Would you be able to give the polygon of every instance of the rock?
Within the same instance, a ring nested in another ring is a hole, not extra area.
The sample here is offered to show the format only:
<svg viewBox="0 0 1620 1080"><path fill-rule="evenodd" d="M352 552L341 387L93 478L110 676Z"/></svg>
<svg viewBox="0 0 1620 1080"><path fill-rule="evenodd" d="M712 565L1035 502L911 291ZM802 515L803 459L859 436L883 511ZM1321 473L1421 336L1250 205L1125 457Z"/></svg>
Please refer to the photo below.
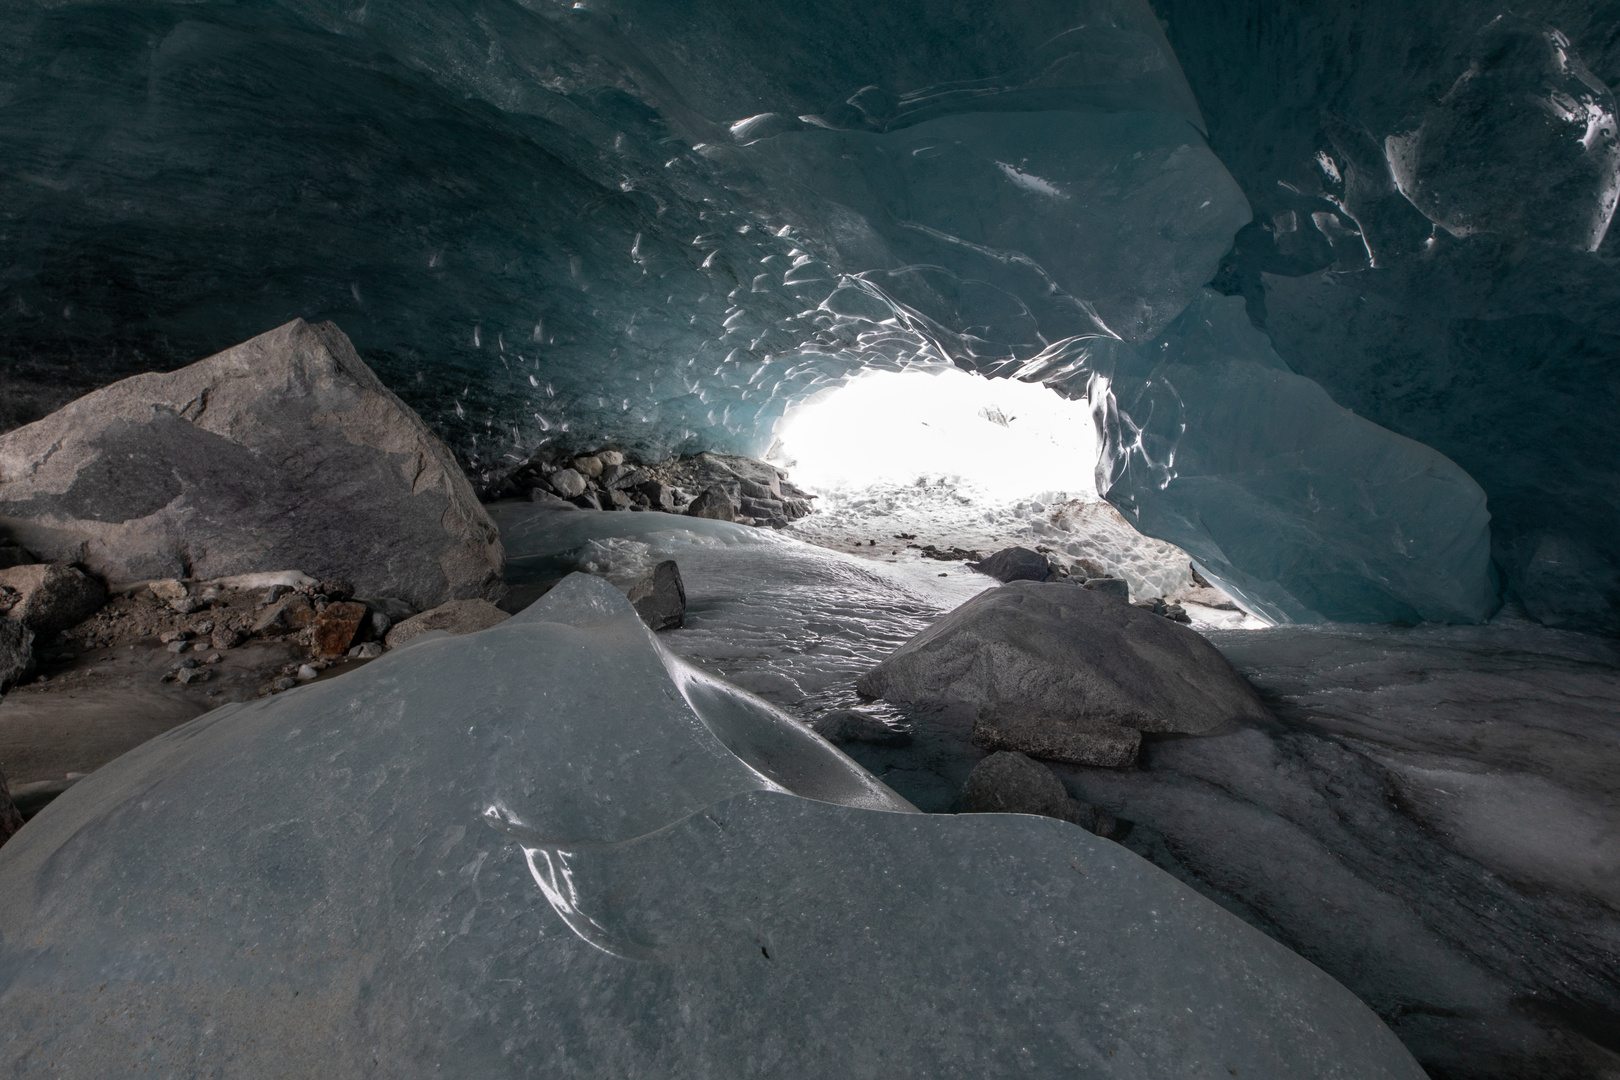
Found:
<svg viewBox="0 0 1620 1080"><path fill-rule="evenodd" d="M256 635L294 632L309 626L315 619L315 612L307 597L300 593L293 593L273 602L255 621L251 632Z"/></svg>
<svg viewBox="0 0 1620 1080"><path fill-rule="evenodd" d="M634 490L647 500L649 508L666 512L673 510L676 501L674 489L656 480L649 480L637 486Z"/></svg>
<svg viewBox="0 0 1620 1080"><path fill-rule="evenodd" d="M4 774L0 772L0 846L9 840L24 824L24 819L14 802Z"/></svg>
<svg viewBox="0 0 1620 1080"><path fill-rule="evenodd" d="M687 508L685 512L687 516L727 521L732 521L736 514L730 497L720 486L711 486L703 491Z"/></svg>
<svg viewBox="0 0 1620 1080"><path fill-rule="evenodd" d="M1015 546L1000 551L979 562L972 564L972 568L1005 583L1020 580L1042 582L1047 581L1053 576L1051 568L1045 555L1027 548Z"/></svg>
<svg viewBox="0 0 1620 1080"><path fill-rule="evenodd" d="M598 456L584 456L573 459L573 469L584 478L594 479L600 476L603 470L603 462Z"/></svg>
<svg viewBox="0 0 1620 1080"><path fill-rule="evenodd" d="M1082 804L1071 797L1058 777L1047 767L1019 752L1002 751L991 754L976 764L963 790L968 811L972 813L1017 813L1044 816L1079 824L1082 820Z"/></svg>
<svg viewBox="0 0 1620 1080"><path fill-rule="evenodd" d="M601 510L602 508L597 491L588 488L573 500L574 505L583 509Z"/></svg>
<svg viewBox="0 0 1620 1080"><path fill-rule="evenodd" d="M355 654L359 659L375 659L383 654L384 646L381 642L371 641L356 647Z"/></svg>
<svg viewBox="0 0 1620 1080"><path fill-rule="evenodd" d="M355 591L353 585L343 579L329 579L318 582L314 591L331 600L340 601L349 601L354 597Z"/></svg>
<svg viewBox="0 0 1620 1080"><path fill-rule="evenodd" d="M528 494L530 502L542 504L552 509L565 510L577 509L574 504L563 498L539 487L533 487Z"/></svg>
<svg viewBox="0 0 1620 1080"><path fill-rule="evenodd" d="M272 686L275 689L281 691L289 690L297 686L297 679L289 676L282 676L273 681Z"/></svg>
<svg viewBox="0 0 1620 1080"><path fill-rule="evenodd" d="M620 511L629 509L632 504L630 497L621 490L612 489L606 491L602 497L603 509Z"/></svg>
<svg viewBox="0 0 1620 1080"><path fill-rule="evenodd" d="M0 436L0 531L49 560L76 563L111 583L186 577L206 579L296 565L316 577L351 580L362 593L398 595L423 608L456 598L500 596L504 558L497 533L449 450L364 364L337 326L295 321L173 373L136 375L86 395L43 419Z"/></svg>
<svg viewBox="0 0 1620 1080"><path fill-rule="evenodd" d="M1200 634L1108 596L1068 584L1018 581L980 594L934 623L858 680L857 689L867 696L963 712L996 728L1028 717L1075 732L1108 732L1121 726L1145 732L1211 733L1246 719L1269 716L1258 694Z"/></svg>
<svg viewBox="0 0 1620 1080"><path fill-rule="evenodd" d="M586 478L573 468L565 468L552 473L548 479L551 486L558 495L565 499L575 498L584 493L587 487Z"/></svg>
<svg viewBox="0 0 1620 1080"><path fill-rule="evenodd" d="M318 677L319 672L315 668L308 664L303 664L298 667L295 677L298 681L311 681Z"/></svg>
<svg viewBox="0 0 1620 1080"><path fill-rule="evenodd" d="M167 651L177 655L185 652L189 646L184 640L176 640L168 643L166 646Z"/></svg>
<svg viewBox="0 0 1620 1080"><path fill-rule="evenodd" d="M316 655L323 657L335 657L344 655L371 615L363 604L350 601L329 603L313 620L313 645Z"/></svg>
<svg viewBox="0 0 1620 1080"><path fill-rule="evenodd" d="M628 598L646 625L655 631L683 626L686 606L686 594L677 563L672 560L665 560L657 565L652 572L629 591Z"/></svg>
<svg viewBox="0 0 1620 1080"><path fill-rule="evenodd" d="M168 644L175 642L182 642L188 639L190 635L189 631L182 629L174 629L161 632L158 636L161 643Z"/></svg>
<svg viewBox="0 0 1620 1080"><path fill-rule="evenodd" d="M1128 727L1102 726L1077 729L1072 724L1011 715L995 722L979 721L973 727L973 743L983 749L997 751L1017 751L1033 757L1078 765L1105 767L1124 767L1136 763L1142 737L1140 731Z"/></svg>
<svg viewBox="0 0 1620 1080"><path fill-rule="evenodd" d="M1189 602L1220 610L1235 611L1241 610L1237 604L1227 595L1219 590L1205 585L1200 585L1190 589L1183 589L1176 598L1183 602ZM1194 574L1195 582L1199 576Z"/></svg>
<svg viewBox="0 0 1620 1080"><path fill-rule="evenodd" d="M57 564L32 564L0 569L0 587L17 590L19 597L8 613L10 617L20 619L39 636L47 640L95 613L106 602L106 591L102 583L74 567Z"/></svg>
<svg viewBox="0 0 1620 1080"><path fill-rule="evenodd" d="M875 745L897 747L909 745L913 735L908 731L891 727L877 718L855 710L836 710L817 718L810 726L819 734L838 745L855 742Z"/></svg>
<svg viewBox="0 0 1620 1080"><path fill-rule="evenodd" d="M595 456L604 468L619 467L624 465L625 461L624 455L618 451L607 450L598 452Z"/></svg>
<svg viewBox="0 0 1620 1080"><path fill-rule="evenodd" d="M34 668L33 643L36 635L21 620L6 616L0 616L0 695L4 695L9 690L26 679Z"/></svg>
<svg viewBox="0 0 1620 1080"><path fill-rule="evenodd" d="M175 677L177 682L187 685L208 680L211 676L211 672L203 668L197 667L183 668L177 671Z"/></svg>
<svg viewBox="0 0 1620 1080"><path fill-rule="evenodd" d="M226 627L216 627L210 636L210 642L213 648L221 650L227 650L237 647L242 641L244 637L241 631Z"/></svg>
<svg viewBox="0 0 1620 1080"><path fill-rule="evenodd" d="M152 581L148 583L148 589L155 598L165 604L186 598L189 594L187 586L179 580L170 578Z"/></svg>
<svg viewBox="0 0 1620 1080"><path fill-rule="evenodd" d="M1084 588L1115 598L1127 603L1130 601L1129 584L1127 580L1121 578L1105 577L1087 577L1083 584Z"/></svg>
<svg viewBox="0 0 1620 1080"><path fill-rule="evenodd" d="M386 642L388 648L396 648L418 635L431 630L440 630L457 635L471 633L485 629L505 621L510 616L489 602L478 598L450 602L400 622L388 632Z"/></svg>

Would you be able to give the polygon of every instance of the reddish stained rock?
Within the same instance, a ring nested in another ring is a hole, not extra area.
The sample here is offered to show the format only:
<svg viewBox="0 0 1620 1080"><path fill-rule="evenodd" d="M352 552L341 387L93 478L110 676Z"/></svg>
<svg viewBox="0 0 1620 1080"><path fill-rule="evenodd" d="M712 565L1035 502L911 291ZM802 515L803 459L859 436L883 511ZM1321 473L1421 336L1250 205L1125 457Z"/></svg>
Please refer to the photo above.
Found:
<svg viewBox="0 0 1620 1080"><path fill-rule="evenodd" d="M336 657L344 655L355 640L362 626L367 622L368 610L363 604L352 602L329 603L324 610L317 615L313 623L313 646L317 655L324 657Z"/></svg>

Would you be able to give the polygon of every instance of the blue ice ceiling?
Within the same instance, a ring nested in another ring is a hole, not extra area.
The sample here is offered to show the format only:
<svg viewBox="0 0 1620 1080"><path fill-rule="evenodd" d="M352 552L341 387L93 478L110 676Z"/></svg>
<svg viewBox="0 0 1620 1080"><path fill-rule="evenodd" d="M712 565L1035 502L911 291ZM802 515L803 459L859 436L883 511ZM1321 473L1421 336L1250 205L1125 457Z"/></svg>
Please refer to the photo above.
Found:
<svg viewBox="0 0 1620 1080"><path fill-rule="evenodd" d="M1279 0L1148 5L1137 0L824 3L468 2L50 3L0 0L0 356L7 385L41 406L123 374L184 363L297 316L336 319L389 383L430 419L476 469L540 443L613 439L642 450L762 449L787 402L862 367L943 361L1091 397L1108 437L1102 484L1143 529L1179 543L1256 608L1283 619L1480 619L1495 608L1501 584L1545 619L1620 630L1615 453L1595 418L1614 400L1613 265L1600 239L1615 197L1613 101L1606 88L1613 25L1589 2L1497 20L1491 5L1361 5L1307 17Z"/></svg>

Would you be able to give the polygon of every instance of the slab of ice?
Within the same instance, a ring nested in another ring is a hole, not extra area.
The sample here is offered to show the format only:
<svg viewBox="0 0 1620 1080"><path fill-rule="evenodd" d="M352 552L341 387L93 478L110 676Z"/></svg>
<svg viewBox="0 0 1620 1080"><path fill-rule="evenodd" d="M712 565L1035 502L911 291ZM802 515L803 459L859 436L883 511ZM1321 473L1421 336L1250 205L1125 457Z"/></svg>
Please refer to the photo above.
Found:
<svg viewBox="0 0 1620 1080"><path fill-rule="evenodd" d="M1102 377L1091 386L1106 432L1097 485L1137 529L1186 549L1203 571L1247 608L1273 622L1480 621L1498 606L1490 568L1489 516L1483 491L1461 468L1431 448L1379 427L1336 404L1318 384L1292 372L1248 321L1242 301L1206 291L1156 342L1139 348L1100 342L1095 367Z"/></svg>
<svg viewBox="0 0 1620 1080"><path fill-rule="evenodd" d="M662 649L611 584L574 575L525 612L481 634L420 640L346 677L212 713L153 741L80 782L0 850L0 1008L9 1019L2 1053L18 1073L47 1068L102 1077L141 1069L165 1075L620 1076L1030 1075L1411 1078L1422 1075L1389 1031L1353 996L1313 967L1123 849L1059 822L1021 816L923 817L819 738L751 696L694 670Z"/></svg>

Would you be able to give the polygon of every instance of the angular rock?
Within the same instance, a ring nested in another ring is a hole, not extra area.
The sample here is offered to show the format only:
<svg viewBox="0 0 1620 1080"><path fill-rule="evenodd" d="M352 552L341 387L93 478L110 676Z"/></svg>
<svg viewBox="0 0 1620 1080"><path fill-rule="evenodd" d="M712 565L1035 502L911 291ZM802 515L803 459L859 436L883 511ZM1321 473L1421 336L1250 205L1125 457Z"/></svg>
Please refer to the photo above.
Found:
<svg viewBox="0 0 1620 1080"><path fill-rule="evenodd" d="M313 645L316 655L323 657L343 656L368 622L369 611L363 604L349 601L331 603L314 618L313 625Z"/></svg>
<svg viewBox="0 0 1620 1080"><path fill-rule="evenodd" d="M227 650L237 647L242 642L244 635L238 630L227 627L216 627L210 634L210 644L214 649Z"/></svg>
<svg viewBox="0 0 1620 1080"><path fill-rule="evenodd" d="M974 744L985 750L1021 752L1031 757L1077 765L1104 767L1125 767L1136 763L1141 743L1141 732L1133 728L1103 725L1077 727L1071 722L1058 721L1014 715L992 722L981 720L975 723L972 735Z"/></svg>
<svg viewBox="0 0 1620 1080"><path fill-rule="evenodd" d="M996 726L1022 718L1035 718L1076 731L1104 731L1123 726L1146 732L1212 733L1239 721L1269 715L1256 692L1200 634L1113 598L1069 584L1016 581L979 595L934 623L858 680L857 689L866 696L962 711Z"/></svg>
<svg viewBox="0 0 1620 1080"><path fill-rule="evenodd" d="M730 497L719 485L706 488L686 509L687 516L725 521L731 521L735 516L734 506Z"/></svg>
<svg viewBox="0 0 1620 1080"><path fill-rule="evenodd" d="M683 627L686 604L686 594L677 563L673 560L666 560L659 563L650 574L631 589L628 598L646 625L654 631Z"/></svg>
<svg viewBox="0 0 1620 1080"><path fill-rule="evenodd" d="M455 598L500 596L503 555L497 533L451 454L419 417L377 379L336 326L295 321L174 373L137 375L88 394L43 419L0 436L0 530L46 559L80 564L114 584L160 578L211 578L296 565L315 577L351 580L363 594L396 594L423 608Z"/></svg>
<svg viewBox="0 0 1620 1080"><path fill-rule="evenodd" d="M602 510L602 505L597 491L592 488L588 488L572 500L574 505L582 509Z"/></svg>
<svg viewBox="0 0 1620 1080"><path fill-rule="evenodd" d="M573 468L582 476L589 479L595 479L601 475L604 467L602 460L598 456L583 456L573 459Z"/></svg>
<svg viewBox="0 0 1620 1080"><path fill-rule="evenodd" d="M0 846L7 842L24 824L24 818L14 802L5 776L0 772Z"/></svg>
<svg viewBox="0 0 1620 1080"><path fill-rule="evenodd" d="M637 486L634 490L648 500L648 504L651 509L663 511L669 511L674 509L675 497L674 489L664 483L654 480L649 480Z"/></svg>
<svg viewBox="0 0 1620 1080"><path fill-rule="evenodd" d="M8 613L13 618L20 619L44 640L50 640L60 631L76 624L96 612L106 602L106 590L102 583L74 567L57 564L33 564L0 569L0 587L17 590L19 597Z"/></svg>
<svg viewBox="0 0 1620 1080"><path fill-rule="evenodd" d="M1000 751L991 754L976 764L963 790L968 811L972 813L1014 813L1038 815L1079 824L1082 818L1081 804L1070 796L1059 778L1047 767L1018 752Z"/></svg>
<svg viewBox="0 0 1620 1080"><path fill-rule="evenodd" d="M972 564L972 568L1004 583L1019 580L1042 582L1048 581L1053 575L1049 562L1044 554L1019 546L1014 546L997 552L982 561Z"/></svg>
<svg viewBox="0 0 1620 1080"><path fill-rule="evenodd" d="M529 490L528 497L530 502L542 504L552 509L565 510L577 509L574 504L563 498L537 486Z"/></svg>
<svg viewBox="0 0 1620 1080"><path fill-rule="evenodd" d="M632 504L630 497L622 490L610 489L605 492L601 499L603 509L619 511L628 509Z"/></svg>
<svg viewBox="0 0 1620 1080"><path fill-rule="evenodd" d="M273 602L256 619L252 627L252 634L270 634L295 632L308 626L314 621L316 613L308 598L301 593L292 593Z"/></svg>
<svg viewBox="0 0 1620 1080"><path fill-rule="evenodd" d="M33 644L36 636L21 620L7 616L0 616L0 696L28 677L34 666Z"/></svg>
<svg viewBox="0 0 1620 1080"><path fill-rule="evenodd" d="M455 601L421 613L394 625L387 633L386 642L388 648L395 648L425 632L439 630L455 635L474 633L504 622L510 616L489 602L480 598Z"/></svg>
<svg viewBox="0 0 1620 1080"><path fill-rule="evenodd" d="M595 456L600 462L604 469L623 466L625 461L623 453L618 451L607 450L598 452Z"/></svg>
<svg viewBox="0 0 1620 1080"><path fill-rule="evenodd" d="M564 499L573 499L584 493L588 485L584 476L573 468L564 468L556 471L548 477L548 481L555 492Z"/></svg>
<svg viewBox="0 0 1620 1080"><path fill-rule="evenodd" d="M893 728L874 717L856 710L836 710L823 715L811 723L811 728L834 744L861 743L884 746L899 747L910 745L913 735L908 731Z"/></svg>

